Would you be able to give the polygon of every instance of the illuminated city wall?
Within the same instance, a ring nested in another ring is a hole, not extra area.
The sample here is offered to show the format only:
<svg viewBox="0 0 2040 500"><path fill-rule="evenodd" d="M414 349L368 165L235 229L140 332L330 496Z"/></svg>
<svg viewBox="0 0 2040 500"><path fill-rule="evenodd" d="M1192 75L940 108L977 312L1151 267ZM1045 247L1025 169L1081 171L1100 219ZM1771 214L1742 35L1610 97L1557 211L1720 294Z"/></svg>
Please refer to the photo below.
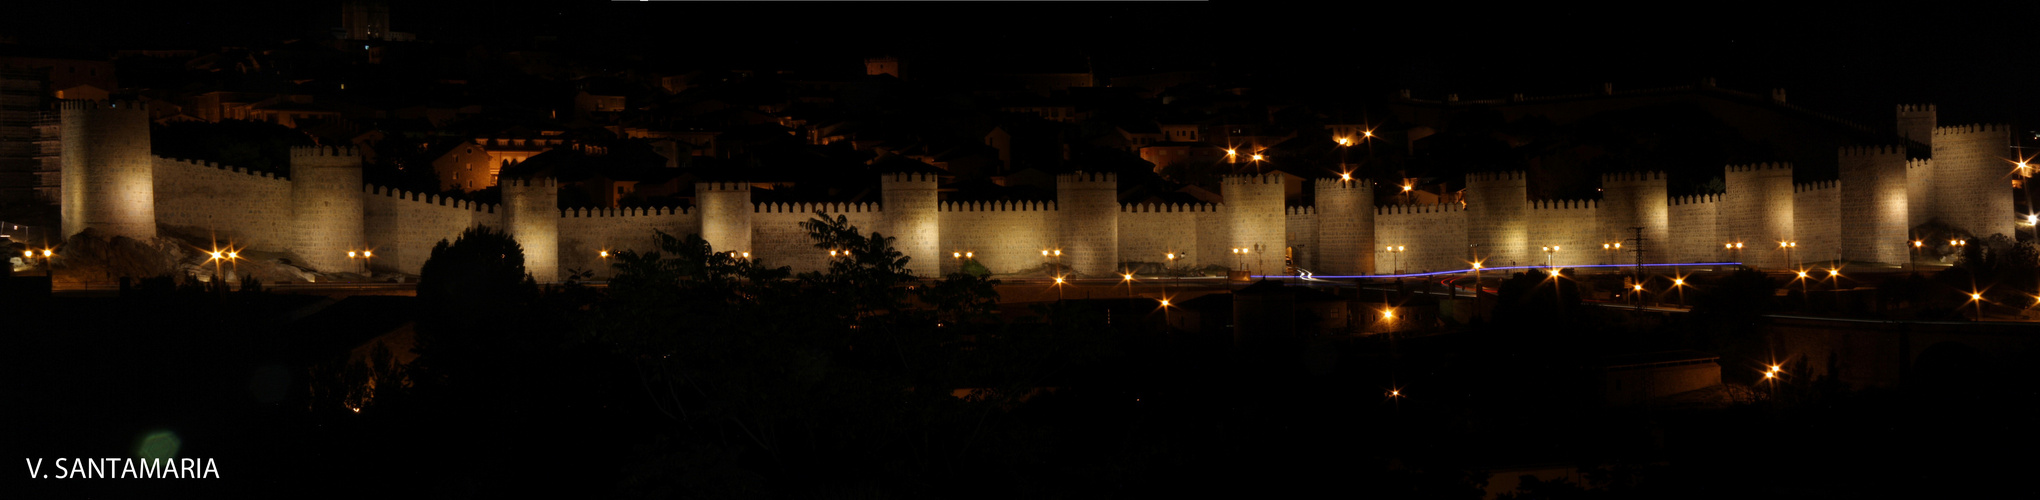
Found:
<svg viewBox="0 0 2040 500"><path fill-rule="evenodd" d="M1727 241L1744 243L1745 247L1738 255L1731 255L1729 259L1764 268L1786 267L1787 260L1778 243L1793 240L1794 195L1791 164L1782 163L1729 166L1726 173L1726 192L1717 216L1717 234Z"/></svg>
<svg viewBox="0 0 2040 500"><path fill-rule="evenodd" d="M313 147L309 148L292 148L290 160L290 197L292 229L291 251L304 260L302 264L315 269L346 269L352 264L346 252L369 250L364 231L365 218L361 156L351 147L336 148Z"/></svg>
<svg viewBox="0 0 2040 500"><path fill-rule="evenodd" d="M1795 267L1799 263L1835 260L1841 259L1842 251L1840 226L1840 191L1837 187L1837 181L1822 181L1795 185L1793 223L1794 245L1792 255Z"/></svg>
<svg viewBox="0 0 2040 500"><path fill-rule="evenodd" d="M1469 211L1457 203L1414 205L1391 205L1376 207L1375 244L1369 246L1375 257L1379 274L1395 272L1398 268L1405 273L1466 268ZM1401 247L1404 251L1397 253L1388 251L1388 247ZM1489 258L1490 266L1498 261Z"/></svg>
<svg viewBox="0 0 2040 500"><path fill-rule="evenodd" d="M1596 249L1602 244L1622 243L1625 251L1640 248L1630 241L1638 235L1632 228L1642 227L1644 262L1670 262L1673 247L1670 232L1670 206L1664 174L1659 172L1606 173L1601 176L1603 195L1597 217L1600 224L1600 234L1604 241L1589 241ZM1635 262L1637 255L1631 252L1622 252L1610 258L1618 262Z"/></svg>
<svg viewBox="0 0 2040 500"><path fill-rule="evenodd" d="M293 183L288 179L265 172L253 172L234 167L157 157L153 159L156 175L153 174L155 223L178 233L197 236L214 236L221 242L270 249L284 249L295 241L292 204ZM361 185L357 182L352 189L358 190Z"/></svg>
<svg viewBox="0 0 2040 500"><path fill-rule="evenodd" d="M1554 266L1587 265L1618 262L1621 258L1614 249L1603 250L1602 243L1612 243L1610 234L1604 233L1598 218L1600 210L1599 200L1532 200L1526 218L1531 247L1519 252L1533 255L1525 264L1544 265L1547 261L1542 251L1545 246L1553 247L1549 261Z"/></svg>
<svg viewBox="0 0 2040 500"><path fill-rule="evenodd" d="M1221 195L1225 201L1224 208L1232 235L1223 256L1232 259L1232 267L1260 274L1277 274L1283 271L1282 249L1286 242L1286 224L1284 178L1282 174L1250 176L1226 176L1221 181ZM1242 253L1232 254L1232 248L1242 249Z"/></svg>
<svg viewBox="0 0 2040 500"><path fill-rule="evenodd" d="M1973 235L2014 234L2014 216L2012 192L2008 187L2011 164L2006 160L2013 131L2006 125L1965 125L1935 128L1932 143L1936 217L1956 229Z"/></svg>
<svg viewBox="0 0 2040 500"><path fill-rule="evenodd" d="M618 209L564 209L558 225L560 234L558 246L559 268L564 271L590 271L596 279L606 279L614 275L608 263L614 262L615 255L624 251L648 252L659 251L657 231L682 239L691 234L702 234L699 214L683 208L622 208ZM611 251L612 258L605 260L600 252ZM758 242L754 234L753 245Z"/></svg>
<svg viewBox="0 0 2040 500"><path fill-rule="evenodd" d="M363 231L375 257L364 263L380 270L398 270L411 273L417 272L429 257L431 249L441 240L453 241L469 227L480 225L503 228L502 217L497 206L370 185L365 187ZM345 271L349 269L316 269L323 272ZM264 249L263 245L255 244L251 248Z"/></svg>
<svg viewBox="0 0 2040 500"><path fill-rule="evenodd" d="M1670 254L1673 262L1717 262L1728 258L1731 253L1722 247L1727 240L1717 235L1717 214L1722 196L1718 193L1673 197L1667 210L1669 227L1677 228L1669 232Z"/></svg>
<svg viewBox="0 0 2040 500"><path fill-rule="evenodd" d="M1908 171L1904 148L1893 146L1843 148L1838 156L1840 176L1838 184L1839 198L1838 229L1843 257L1848 260L1892 263L1907 262L1908 255L1905 242L1909 240L1907 222L1912 219L1908 213L1909 197L1907 185Z"/></svg>
<svg viewBox="0 0 2040 500"><path fill-rule="evenodd" d="M1316 233L1317 247L1311 252L1315 266L1308 268L1323 275L1356 275L1370 273L1375 269L1373 246L1375 227L1372 183L1365 180L1345 180L1319 179L1313 181L1318 211Z"/></svg>
<svg viewBox="0 0 2040 500"><path fill-rule="evenodd" d="M1184 269L1196 268L1211 262L1214 256L1197 251L1200 232L1191 228L1199 228L1200 218L1209 219L1218 212L1220 206L1211 204L1190 204L1160 205L1143 204L1125 206L1119 216L1119 255L1122 260L1134 263L1147 263ZM1172 261L1167 256L1174 253L1178 257Z"/></svg>
<svg viewBox="0 0 2040 500"><path fill-rule="evenodd" d="M1115 176L1090 172L1058 176L1058 201L939 202L934 174L890 174L881 179L881 204L753 204L746 183L698 183L698 209L558 209L556 181L506 182L502 207L361 184L359 156L349 149L303 148L292 150L293 178L204 163L151 157L141 112L118 103L65 103L65 231L94 227L131 237L153 236L157 227L188 235L212 235L239 248L286 252L300 265L325 273L360 269L344 252L373 249L375 269L416 273L434 245L478 224L503 228L524 246L528 270L542 280L558 279L562 270L594 270L598 278L611 275L600 251L656 250L653 231L702 235L718 251L746 251L768 264L813 272L828 267L827 249L816 249L800 225L818 210L845 217L862 231L891 235L916 275L937 276L961 269L963 251L995 274L1034 273L1052 263L1078 276L1110 278L1125 266L1164 262L1173 251L1178 269L1219 266L1265 274L1282 273L1286 250L1297 267L1328 276L1461 269L1476 256L1490 267L1545 264L1544 247L1558 247L1549 261L1559 266L1634 263L1635 256L1602 245L1633 244L1631 227L1643 227L1648 262L1736 261L1768 269L1839 258L1899 265L1909 259L1908 229L1935 219L1977 236L2014 230L2007 166L2000 154L2011 133L2001 126L1922 127L1932 108L1901 107L1900 131L1926 134L1936 160L1909 160L1904 146L1849 148L1839 151L1840 179L1794 184L1789 163L1728 166L1724 194L1668 197L1661 172L1604 174L1599 200L1531 200L1523 171L1468 174L1462 203L1377 206L1365 181L1313 180L1318 205L1288 208L1281 174L1223 178L1223 204L1120 205ZM1778 242L1796 242L1788 255ZM1061 259L1040 253L1061 249Z"/></svg>
<svg viewBox="0 0 2040 500"><path fill-rule="evenodd" d="M67 238L91 226L108 235L147 240L156 235L153 168L149 139L149 116L139 101L68 101L61 103L60 116L62 186L61 197L63 233Z"/></svg>

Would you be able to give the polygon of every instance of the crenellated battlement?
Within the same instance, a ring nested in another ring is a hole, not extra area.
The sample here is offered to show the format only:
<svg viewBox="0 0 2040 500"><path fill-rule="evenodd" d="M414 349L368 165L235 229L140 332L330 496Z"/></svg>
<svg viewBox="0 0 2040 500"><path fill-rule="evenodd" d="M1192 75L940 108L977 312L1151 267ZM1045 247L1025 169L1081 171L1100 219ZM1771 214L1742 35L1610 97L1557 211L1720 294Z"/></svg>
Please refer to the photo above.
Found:
<svg viewBox="0 0 2040 500"><path fill-rule="evenodd" d="M1285 208L1285 215L1318 215L1317 207L1309 206L1290 206Z"/></svg>
<svg viewBox="0 0 2040 500"><path fill-rule="evenodd" d="M1372 185L1371 181L1364 179L1334 179L1327 178L1323 179L1311 179L1312 187L1320 192L1343 190L1348 190L1357 191L1371 189Z"/></svg>
<svg viewBox="0 0 2040 500"><path fill-rule="evenodd" d="M1587 209L1598 209L1600 200L1593 199L1553 199L1551 200L1529 200L1528 208L1532 210L1564 210Z"/></svg>
<svg viewBox="0 0 2040 500"><path fill-rule="evenodd" d="M139 100L112 99L105 101L75 100L67 100L59 101L59 110L99 110L108 109L131 110L145 110L145 104Z"/></svg>
<svg viewBox="0 0 2040 500"><path fill-rule="evenodd" d="M465 210L488 213L494 213L496 205L481 203L470 200L419 192L412 192L394 188L369 184L364 184L361 191L367 194L433 205L451 207Z"/></svg>
<svg viewBox="0 0 2040 500"><path fill-rule="evenodd" d="M1199 203L1201 204L1123 204L1120 210L1124 213L1214 213L1219 211L1219 205Z"/></svg>
<svg viewBox="0 0 2040 500"><path fill-rule="evenodd" d="M1279 174L1251 175L1226 175L1221 178L1221 185L1228 186L1282 185L1283 181L1283 175Z"/></svg>
<svg viewBox="0 0 2040 500"><path fill-rule="evenodd" d="M697 191L715 192L745 192L750 191L752 186L750 183L736 182L697 182L696 187Z"/></svg>
<svg viewBox="0 0 2040 500"><path fill-rule="evenodd" d="M1503 171L1501 172L1479 172L1466 174L1466 181L1470 183L1477 182L1526 181L1525 171Z"/></svg>
<svg viewBox="0 0 2040 500"><path fill-rule="evenodd" d="M1721 201L1723 194L1715 193L1717 194L1706 194L1679 196L1670 197L1670 205L1682 205L1705 204L1717 203Z"/></svg>
<svg viewBox="0 0 2040 500"><path fill-rule="evenodd" d="M1846 146L1841 148L1839 152L1839 156L1846 157L1881 156L1888 155L1899 155L1906 154L1906 150L1903 146L1893 145L1876 145L1874 146Z"/></svg>
<svg viewBox="0 0 2040 500"><path fill-rule="evenodd" d="M306 157L360 157L358 148L353 146L294 146L289 148L290 156L293 158Z"/></svg>
<svg viewBox="0 0 2040 500"><path fill-rule="evenodd" d="M680 207L630 207L608 208L578 208L561 209L561 218L616 218L688 215L690 211Z"/></svg>
<svg viewBox="0 0 2040 500"><path fill-rule="evenodd" d="M2005 124L1969 124L1933 128L1933 136L1990 133L2007 133L2012 130L2010 126Z"/></svg>
<svg viewBox="0 0 2040 500"><path fill-rule="evenodd" d="M1601 180L1603 184L1619 183L1648 182L1661 181L1665 180L1665 174L1661 171L1643 171L1641 172L1619 172L1603 174Z"/></svg>
<svg viewBox="0 0 2040 500"><path fill-rule="evenodd" d="M895 172L895 173L882 174L880 180L882 185L899 184L927 184L932 185L938 182L939 178L938 174L923 173Z"/></svg>
<svg viewBox="0 0 2040 500"><path fill-rule="evenodd" d="M1087 183L1110 184L1116 189L1117 181L1116 173L1104 172L1087 172L1079 171L1066 174L1058 174L1055 179L1058 185Z"/></svg>
<svg viewBox="0 0 2040 500"><path fill-rule="evenodd" d="M828 213L876 213L881 211L881 206L876 203L837 203L805 202L789 203L777 202L775 203L760 203L754 204L754 213L788 213L811 214L817 211Z"/></svg>
<svg viewBox="0 0 2040 500"><path fill-rule="evenodd" d="M1794 193L1815 191L1835 188L1839 185L1837 180L1828 180L1824 181L1818 181L1806 183L1796 183L1794 186Z"/></svg>
<svg viewBox="0 0 2040 500"><path fill-rule="evenodd" d="M1767 162L1741 165L1730 165L1725 168L1728 173L1745 173L1754 172L1777 171L1789 172L1793 170L1792 164L1788 162Z"/></svg>
<svg viewBox="0 0 2040 500"><path fill-rule="evenodd" d="M1907 162L1907 170L1919 169L1927 171L1931 171L1933 167L1932 159L1909 159Z"/></svg>
<svg viewBox="0 0 2040 500"><path fill-rule="evenodd" d="M1920 104L1910 105L1902 104L1897 106L1898 113L1931 113L1936 112L1936 105L1932 104Z"/></svg>
<svg viewBox="0 0 2040 500"><path fill-rule="evenodd" d="M155 163L160 164L170 164L219 170L266 179L289 180L289 176L266 171L246 170L239 167L218 164L208 161L193 160L159 157L154 157Z"/></svg>
<svg viewBox="0 0 2040 500"><path fill-rule="evenodd" d="M1465 206L1459 203L1440 203L1436 204L1396 205L1387 205L1377 206L1375 211L1376 215L1395 215L1456 212L1462 212L1466 210Z"/></svg>

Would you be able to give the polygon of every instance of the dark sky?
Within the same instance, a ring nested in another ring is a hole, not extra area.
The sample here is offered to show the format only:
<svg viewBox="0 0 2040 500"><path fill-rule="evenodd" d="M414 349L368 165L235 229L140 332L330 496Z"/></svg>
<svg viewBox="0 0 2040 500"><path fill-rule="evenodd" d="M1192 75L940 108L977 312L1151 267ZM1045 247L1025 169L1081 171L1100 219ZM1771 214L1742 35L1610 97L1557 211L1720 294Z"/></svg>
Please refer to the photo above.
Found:
<svg viewBox="0 0 2040 500"><path fill-rule="evenodd" d="M1384 8L1373 2L1138 2L567 2L522 4L457 0L393 3L392 28L435 40L521 40L536 35L685 61L717 61L759 68L854 70L859 56L887 53L911 55L929 63L1079 70L1086 55L1106 74L1186 67L1223 67L1281 82L1306 82L1380 96L1403 87L1433 98L1453 91L1469 98L1588 91L1605 81L1627 88L1684 84L1712 75L1725 87L1754 91L1783 86L1793 102L1849 116L1884 117L1893 103L1933 101L1942 105L1944 123L2040 114L2040 100L2027 91L2040 77L2033 41L2040 36L2040 7L1968 11L1870 9L1864 4L1842 11L1774 7L1735 10L1675 11L1658 2L1618 8L1564 10L1532 4L1510 10ZM301 37L338 24L336 1L220 2L201 8L141 10L110 2L32 2L25 13L0 17L0 28L25 43L109 48L206 46Z"/></svg>

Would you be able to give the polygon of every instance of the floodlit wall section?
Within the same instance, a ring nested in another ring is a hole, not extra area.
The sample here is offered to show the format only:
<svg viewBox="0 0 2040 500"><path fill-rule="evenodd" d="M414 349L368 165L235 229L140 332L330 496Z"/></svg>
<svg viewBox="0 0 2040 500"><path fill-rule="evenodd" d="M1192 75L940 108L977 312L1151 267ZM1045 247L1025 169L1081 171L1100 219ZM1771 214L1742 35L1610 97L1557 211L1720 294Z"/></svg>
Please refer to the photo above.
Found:
<svg viewBox="0 0 2040 500"><path fill-rule="evenodd" d="M1907 249L1910 196L1907 185L1908 171L1904 148L1897 146L1843 148L1838 157L1840 176L1838 183L1840 210L1837 222L1842 257L1848 260L1898 265L1907 262Z"/></svg>
<svg viewBox="0 0 2040 500"><path fill-rule="evenodd" d="M1536 200L1531 202L1526 220L1530 228L1529 234L1535 255L1525 265L1551 265L1560 267L1625 262L1615 249L1602 249L1601 243L1613 243L1603 231L1598 219L1599 200ZM1552 249L1547 260L1544 250L1547 246Z"/></svg>
<svg viewBox="0 0 2040 500"><path fill-rule="evenodd" d="M830 261L829 249L819 248L800 223L823 217L833 220L839 216L865 236L878 232L882 219L878 204L860 203L772 203L759 205L752 221L753 234L752 239L753 256L767 266L790 266L794 272L826 271Z"/></svg>
<svg viewBox="0 0 2040 500"><path fill-rule="evenodd" d="M381 186L365 185L363 195L364 235L375 256L366 263L378 269L393 269L401 272L416 273L430 256L431 249L441 241L451 242L471 226L484 225L500 229L504 227L498 206L393 189Z"/></svg>
<svg viewBox="0 0 2040 500"><path fill-rule="evenodd" d="M1207 216L1218 212L1220 206L1209 204L1152 205L1125 205L1118 218L1120 240L1118 253L1120 259L1131 267L1146 265L1191 269L1201 266L1196 250L1200 231L1189 230L1197 226L1200 215ZM1178 257L1173 260L1168 259L1170 253Z"/></svg>
<svg viewBox="0 0 2040 500"><path fill-rule="evenodd" d="M1791 252L1795 267L1803 263L1834 261L1841 258L1840 207L1840 191L1837 187L1837 181L1824 181L1796 185L1794 196L1794 246Z"/></svg>
<svg viewBox="0 0 2040 500"><path fill-rule="evenodd" d="M1745 248L1734 258L1748 265L1764 268L1787 268L1788 261L1777 243L1794 240L1792 165L1784 163L1763 163L1761 164L1729 166L1726 175L1726 190L1717 221L1717 231L1731 242L1744 242Z"/></svg>
<svg viewBox="0 0 2040 500"><path fill-rule="evenodd" d="M1282 250L1286 243L1285 191L1283 173L1263 175L1227 176L1221 180L1222 190L1232 235L1230 244L1224 250L1234 263L1229 267L1257 274L1273 274L1283 271ZM1233 254L1234 248L1241 249L1243 253Z"/></svg>
<svg viewBox="0 0 2040 500"><path fill-rule="evenodd" d="M269 250L287 250L293 241L294 233L291 204L293 187L290 180L265 172L254 172L209 163L153 157L154 169L161 174L153 176L154 192L161 194L153 198L155 223L184 234L216 236L222 245Z"/></svg>
<svg viewBox="0 0 2040 500"><path fill-rule="evenodd" d="M1375 217L1377 223L1375 253L1380 274L1425 272L1467 268L1467 225L1470 212L1457 203L1415 205L1390 205L1377 207ZM1489 258L1487 266L1502 265L1495 259ZM1400 252L1390 251L1391 246L1401 248Z"/></svg>
<svg viewBox="0 0 2040 500"><path fill-rule="evenodd" d="M1670 253L1674 262L1723 262L1731 252L1723 246L1727 241L1717 235L1717 213L1721 198L1720 193L1673 197L1668 208L1669 226L1676 229L1670 232Z"/></svg>
<svg viewBox="0 0 2040 500"><path fill-rule="evenodd" d="M1978 237L1987 237L1994 234L2013 236L2015 215L2009 177L2011 166L2004 157L2010 154L2011 128L2003 125L1966 125L1935 128L1932 145L1937 215L1947 224Z"/></svg>
<svg viewBox="0 0 2040 500"><path fill-rule="evenodd" d="M90 227L111 235L145 240L156 236L154 160L150 151L148 114L138 101L66 101L60 104L60 127L62 155L62 215L64 234L67 238Z"/></svg>
<svg viewBox="0 0 2040 500"><path fill-rule="evenodd" d="M560 234L558 246L559 265L562 270L592 272L595 279L606 279L615 275L612 265L621 253L628 251L640 253L655 252L666 253L658 244L657 234L661 232L683 240L688 236L701 233L699 215L685 208L650 208L594 209L590 208L561 210L557 226ZM601 255L605 250L611 255L606 259Z"/></svg>

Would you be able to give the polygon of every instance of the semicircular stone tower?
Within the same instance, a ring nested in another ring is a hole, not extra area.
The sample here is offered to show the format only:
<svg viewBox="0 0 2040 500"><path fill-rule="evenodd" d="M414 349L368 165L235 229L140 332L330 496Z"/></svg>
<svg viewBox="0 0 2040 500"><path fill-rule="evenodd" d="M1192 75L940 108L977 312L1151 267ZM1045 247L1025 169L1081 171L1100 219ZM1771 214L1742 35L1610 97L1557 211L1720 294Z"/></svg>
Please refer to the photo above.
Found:
<svg viewBox="0 0 2040 500"><path fill-rule="evenodd" d="M882 214L886 236L895 238L894 248L909 258L907 268L918 277L938 277L940 272L939 252L940 238L937 175L925 173L887 173L881 177Z"/></svg>
<svg viewBox="0 0 2040 500"><path fill-rule="evenodd" d="M95 228L109 236L122 236L144 240L156 237L153 162L149 137L149 120L145 110L138 102L117 100L107 102L67 101L60 104L62 163L61 212L63 235L67 238L89 228Z"/></svg>
<svg viewBox="0 0 2040 500"><path fill-rule="evenodd" d="M750 185L742 182L699 182L695 184L696 204L699 208L701 235L714 252L750 252L752 235L751 216L754 210L750 200Z"/></svg>
<svg viewBox="0 0 2040 500"><path fill-rule="evenodd" d="M1372 181L1365 179L1315 179L1314 184L1318 210L1318 243L1322 248L1319 257L1320 269L1314 272L1326 275L1361 275L1371 273L1374 267L1374 206Z"/></svg>
<svg viewBox="0 0 2040 500"><path fill-rule="evenodd" d="M1064 252L1063 261L1069 270L1080 276L1095 277L1113 276L1120 273L1118 253L1119 234L1118 223L1119 206L1116 175L1111 173L1084 172L1057 175L1057 190L1060 249Z"/></svg>
<svg viewBox="0 0 2040 500"><path fill-rule="evenodd" d="M349 257L349 252L374 250L366 246L361 159L354 147L291 147L290 175L293 234L291 249L307 266L322 272L360 271L359 264Z"/></svg>
<svg viewBox="0 0 2040 500"><path fill-rule="evenodd" d="M504 177L501 182L505 225L508 233L523 249L527 271L538 283L557 281L559 226L561 213L558 207L558 183L550 177L532 178L516 178Z"/></svg>
<svg viewBox="0 0 2040 500"><path fill-rule="evenodd" d="M1278 173L1265 175L1228 175L1221 179L1221 192L1232 237L1228 255L1220 257L1229 260L1229 268L1259 275L1279 274L1283 272L1286 221L1284 175Z"/></svg>

